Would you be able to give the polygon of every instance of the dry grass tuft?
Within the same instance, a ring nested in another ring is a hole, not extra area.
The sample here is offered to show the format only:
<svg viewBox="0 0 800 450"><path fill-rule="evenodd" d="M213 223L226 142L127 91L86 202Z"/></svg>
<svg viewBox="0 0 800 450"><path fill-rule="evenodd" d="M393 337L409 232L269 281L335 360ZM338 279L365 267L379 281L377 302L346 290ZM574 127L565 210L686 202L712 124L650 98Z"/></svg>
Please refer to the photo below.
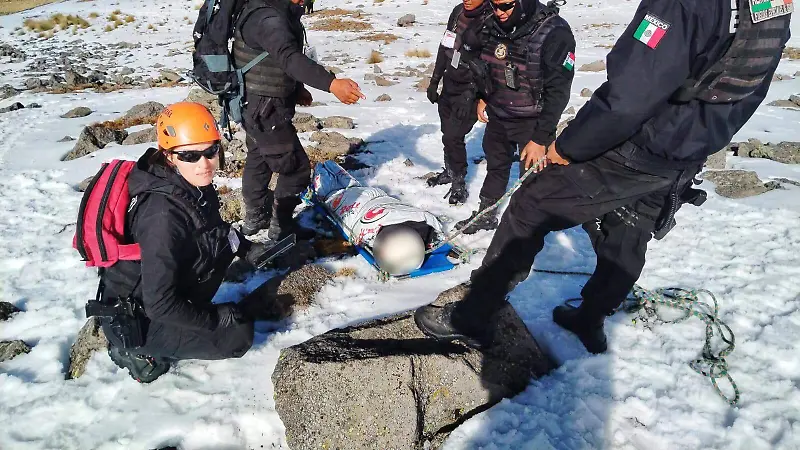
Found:
<svg viewBox="0 0 800 450"><path fill-rule="evenodd" d="M427 58L431 57L431 52L426 49L412 49L414 50L409 50L405 52L405 56L408 57L412 57Z"/></svg>
<svg viewBox="0 0 800 450"><path fill-rule="evenodd" d="M320 18L339 17L344 16L358 18L364 17L366 15L360 10L353 10L338 8L334 8L332 9L325 9L314 13L314 18Z"/></svg>
<svg viewBox="0 0 800 450"><path fill-rule="evenodd" d="M355 39L359 40L363 40L375 42L383 41L386 44L390 44L399 39L399 36L389 33L369 33L371 34L364 35Z"/></svg>
<svg viewBox="0 0 800 450"><path fill-rule="evenodd" d="M149 124L150 125L154 125L157 119L158 115L149 116L149 117L133 119L135 120L123 118L97 123L93 125L98 125L115 130L122 130L130 127Z"/></svg>
<svg viewBox="0 0 800 450"><path fill-rule="evenodd" d="M367 63L370 64L374 64L379 63L384 61L383 55L379 52L375 50L372 50L369 57L368 56Z"/></svg>
<svg viewBox="0 0 800 450"><path fill-rule="evenodd" d="M311 27L312 30L323 31L344 31L359 32L372 29L372 25L363 21L351 20L344 20L339 17L332 17L315 22Z"/></svg>
<svg viewBox="0 0 800 450"><path fill-rule="evenodd" d="M136 20L134 16L132 15L127 15L125 19L126 24L127 23L131 23L135 21Z"/></svg>
<svg viewBox="0 0 800 450"><path fill-rule="evenodd" d="M314 249L318 257L323 257L337 255L344 255L357 253L356 252L355 248L347 241L340 238L319 238L314 240Z"/></svg>
<svg viewBox="0 0 800 450"><path fill-rule="evenodd" d="M357 273L356 270L350 267L344 267L340 269L334 274L334 277L342 277L355 278Z"/></svg>
<svg viewBox="0 0 800 450"><path fill-rule="evenodd" d="M0 0L0 16L27 10L40 6L52 3L57 0Z"/></svg>
<svg viewBox="0 0 800 450"><path fill-rule="evenodd" d="M789 47L787 46L784 50L782 56L782 58L796 59L800 59L800 48L794 47Z"/></svg>

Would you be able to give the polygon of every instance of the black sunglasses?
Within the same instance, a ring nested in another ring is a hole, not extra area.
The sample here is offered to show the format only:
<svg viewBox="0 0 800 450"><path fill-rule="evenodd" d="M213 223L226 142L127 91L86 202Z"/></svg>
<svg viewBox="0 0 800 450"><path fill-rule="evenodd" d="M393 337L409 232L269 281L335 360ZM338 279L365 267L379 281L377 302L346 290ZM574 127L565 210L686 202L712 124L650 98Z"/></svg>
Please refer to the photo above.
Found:
<svg viewBox="0 0 800 450"><path fill-rule="evenodd" d="M209 160L215 158L221 149L221 144L218 142L213 144L209 147L203 150L197 151L170 151L170 153L176 155L180 161L191 163L195 163L199 161L201 157L205 157Z"/></svg>
<svg viewBox="0 0 800 450"><path fill-rule="evenodd" d="M498 10L505 12L509 11L515 7L517 2L515 1L507 3L494 3L496 2L490 0L490 4L493 9Z"/></svg>

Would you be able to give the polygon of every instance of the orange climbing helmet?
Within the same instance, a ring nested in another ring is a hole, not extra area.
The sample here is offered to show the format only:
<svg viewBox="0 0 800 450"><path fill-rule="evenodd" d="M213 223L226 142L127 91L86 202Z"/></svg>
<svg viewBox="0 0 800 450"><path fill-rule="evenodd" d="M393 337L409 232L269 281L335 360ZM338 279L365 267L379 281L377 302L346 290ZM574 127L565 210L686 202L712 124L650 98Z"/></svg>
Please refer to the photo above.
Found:
<svg viewBox="0 0 800 450"><path fill-rule="evenodd" d="M207 108L201 104L192 102L181 102L170 105L164 109L158 117L156 123L157 141L160 148L167 150L175 148L179 146L209 142L220 141L221 137L214 118Z"/></svg>

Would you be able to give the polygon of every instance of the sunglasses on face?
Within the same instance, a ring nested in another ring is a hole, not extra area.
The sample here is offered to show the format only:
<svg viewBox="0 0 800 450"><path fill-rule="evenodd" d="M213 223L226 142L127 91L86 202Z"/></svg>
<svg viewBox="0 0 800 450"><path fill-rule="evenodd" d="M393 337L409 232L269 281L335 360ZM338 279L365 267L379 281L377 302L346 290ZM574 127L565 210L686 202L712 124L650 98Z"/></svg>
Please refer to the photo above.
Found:
<svg viewBox="0 0 800 450"><path fill-rule="evenodd" d="M512 9L516 6L516 1L505 3L496 3L492 1L490 1L490 3L491 7L495 10L499 10L505 12L506 12Z"/></svg>
<svg viewBox="0 0 800 450"><path fill-rule="evenodd" d="M221 149L221 143L215 143L203 150L197 151L171 151L170 153L175 155L181 161L189 163L195 163L199 161L202 156L210 160L216 157Z"/></svg>

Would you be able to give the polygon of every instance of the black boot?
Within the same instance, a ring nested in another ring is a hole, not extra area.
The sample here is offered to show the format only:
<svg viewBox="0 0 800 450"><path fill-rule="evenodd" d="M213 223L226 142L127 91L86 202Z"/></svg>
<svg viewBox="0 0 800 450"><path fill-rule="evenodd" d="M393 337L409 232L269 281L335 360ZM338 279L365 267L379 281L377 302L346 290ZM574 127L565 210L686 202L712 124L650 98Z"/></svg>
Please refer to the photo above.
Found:
<svg viewBox="0 0 800 450"><path fill-rule="evenodd" d="M445 155L444 162L445 162L445 166L442 171L427 180L427 184L431 187L439 185L448 184L453 183L454 175L448 161L447 155Z"/></svg>
<svg viewBox="0 0 800 450"><path fill-rule="evenodd" d="M604 332L604 325L605 315L590 312L582 306L577 308L567 305L561 305L553 309L553 321L561 327L575 334L580 340L588 351L595 354L604 353L607 349L607 341Z"/></svg>
<svg viewBox="0 0 800 450"><path fill-rule="evenodd" d="M264 229L268 229L272 215L272 211L273 195L272 191L268 191L266 199L263 205L253 207L245 205L245 216L241 230L245 236L250 236L255 234Z"/></svg>
<svg viewBox="0 0 800 450"><path fill-rule="evenodd" d="M497 210L495 209L485 213L474 223L464 230L464 234L473 234L481 230L493 230L497 228L499 224L497 216ZM455 227L459 229L463 227L482 211L492 206L496 203L497 199L488 199L481 196L481 202L478 211L474 211L469 218L456 223Z"/></svg>
<svg viewBox="0 0 800 450"><path fill-rule="evenodd" d="M141 383L149 383L155 380L169 370L170 364L166 360L159 358L154 358L149 356L139 355L123 350L113 346L109 346L108 351L111 360L120 368L127 369L131 377L135 380Z"/></svg>
<svg viewBox="0 0 800 450"><path fill-rule="evenodd" d="M277 242L294 233L298 240L308 240L316 237L316 231L302 227L298 224L293 217L293 213L296 206L301 203L300 199L294 195L289 197L277 198L274 203L272 217L269 223L268 238Z"/></svg>
<svg viewBox="0 0 800 450"><path fill-rule="evenodd" d="M453 180L450 190L448 192L447 196L449 196L449 204L454 205L463 204L467 200L468 196L468 191L466 185L465 180L463 176L456 176Z"/></svg>
<svg viewBox="0 0 800 450"><path fill-rule="evenodd" d="M486 334L474 327L468 326L468 322L462 318L458 316L457 307L457 303L450 303L444 306L427 305L419 308L415 311L414 318L417 327L426 335L441 341L452 341L457 340L462 342L466 345L475 349L480 349L488 347L491 344L487 338Z"/></svg>

